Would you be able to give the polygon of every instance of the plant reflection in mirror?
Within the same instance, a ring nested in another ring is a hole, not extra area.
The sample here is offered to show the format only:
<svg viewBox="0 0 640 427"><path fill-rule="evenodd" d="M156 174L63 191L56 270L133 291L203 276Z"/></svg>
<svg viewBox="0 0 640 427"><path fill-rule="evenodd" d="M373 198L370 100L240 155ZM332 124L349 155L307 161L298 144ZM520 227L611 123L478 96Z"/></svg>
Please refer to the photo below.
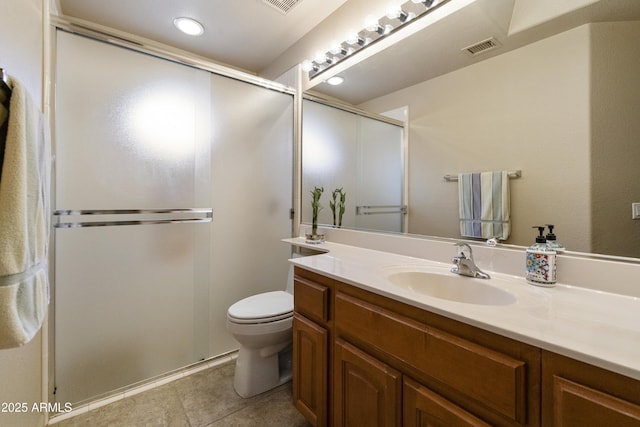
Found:
<svg viewBox="0 0 640 427"><path fill-rule="evenodd" d="M333 213L333 225L338 227L338 228L342 226L342 218L346 208L345 209L346 194L341 186L341 188L335 189L332 194L332 201L330 201L330 207Z"/></svg>
<svg viewBox="0 0 640 427"><path fill-rule="evenodd" d="M320 203L320 199L324 189L323 187L314 187L314 191L311 191L312 196L312 200L311 204L312 208L312 236L317 236L318 216L319 211L323 208Z"/></svg>

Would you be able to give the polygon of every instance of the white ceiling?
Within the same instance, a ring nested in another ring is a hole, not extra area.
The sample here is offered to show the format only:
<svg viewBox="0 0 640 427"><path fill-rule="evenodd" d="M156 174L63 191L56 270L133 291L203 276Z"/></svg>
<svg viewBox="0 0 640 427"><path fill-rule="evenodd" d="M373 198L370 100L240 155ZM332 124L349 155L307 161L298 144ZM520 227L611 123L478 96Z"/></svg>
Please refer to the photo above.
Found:
<svg viewBox="0 0 640 427"><path fill-rule="evenodd" d="M338 26L340 11L363 4L363 0L347 4L347 0L302 0L286 15L261 0L56 0L60 14L102 25L182 49L224 64L259 75L287 51L296 51L296 43L306 36L313 40L314 27L318 26L318 33ZM355 105L383 95L508 51L588 22L615 20L640 20L640 0L570 0L573 4L587 5L549 20L514 32L512 27L515 13L514 5L530 5L534 2L544 9L544 1L553 5L555 0L477 0L458 13L421 31L341 73L348 80L342 85L335 88L323 83L321 77L314 90ZM205 35L193 38L178 32L173 25L173 19L181 15L198 19L205 27ZM492 36L498 39L502 47L473 58L460 52L462 48ZM291 58L289 68L306 58ZM366 0L366 4L372 6L384 0Z"/></svg>
<svg viewBox="0 0 640 427"><path fill-rule="evenodd" d="M81 19L119 30L192 52L210 59L256 74L268 66L293 44L343 4L346 0L301 0L286 14L260 0L58 0L59 12L63 15ZM173 25L173 19L183 16L194 18L205 26L205 34L199 37L191 37L178 32Z"/></svg>

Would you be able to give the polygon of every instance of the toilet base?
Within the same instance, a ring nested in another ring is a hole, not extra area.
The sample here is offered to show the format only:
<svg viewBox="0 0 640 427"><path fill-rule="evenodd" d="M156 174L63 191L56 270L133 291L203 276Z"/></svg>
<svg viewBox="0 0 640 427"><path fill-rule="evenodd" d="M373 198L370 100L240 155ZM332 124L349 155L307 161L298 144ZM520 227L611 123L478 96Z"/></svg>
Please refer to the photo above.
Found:
<svg viewBox="0 0 640 427"><path fill-rule="evenodd" d="M240 348L236 362L234 381L234 388L237 394L244 398L248 398L272 389L291 380L292 376L292 345L288 342L281 351L266 355L262 352L247 348Z"/></svg>

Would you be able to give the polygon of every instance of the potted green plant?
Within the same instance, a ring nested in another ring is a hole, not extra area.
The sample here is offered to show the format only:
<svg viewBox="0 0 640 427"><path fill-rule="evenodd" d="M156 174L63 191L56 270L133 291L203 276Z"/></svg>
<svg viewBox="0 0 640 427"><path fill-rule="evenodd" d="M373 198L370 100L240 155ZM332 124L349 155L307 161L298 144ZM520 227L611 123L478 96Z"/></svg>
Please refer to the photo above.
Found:
<svg viewBox="0 0 640 427"><path fill-rule="evenodd" d="M318 224L318 217L319 211L323 208L320 203L320 199L324 189L323 187L314 187L314 191L311 191L312 196L312 200L311 204L312 208L312 231L310 234L306 234L306 241L309 243L320 243L324 242L324 234L318 234L317 230Z"/></svg>
<svg viewBox="0 0 640 427"><path fill-rule="evenodd" d="M342 223L342 218L344 213L346 209L345 206L346 195L342 187L334 190L332 194L332 201L330 201L330 207L333 213L333 223L334 227L341 227Z"/></svg>

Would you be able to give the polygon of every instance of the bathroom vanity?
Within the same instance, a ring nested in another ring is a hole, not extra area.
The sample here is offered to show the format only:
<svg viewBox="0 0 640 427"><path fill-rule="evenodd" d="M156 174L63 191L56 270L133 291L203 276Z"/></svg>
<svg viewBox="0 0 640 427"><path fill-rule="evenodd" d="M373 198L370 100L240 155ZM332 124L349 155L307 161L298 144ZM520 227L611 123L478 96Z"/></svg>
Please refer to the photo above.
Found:
<svg viewBox="0 0 640 427"><path fill-rule="evenodd" d="M563 337L564 328L553 329L548 323L562 318L573 321L572 307L564 308L557 295L574 289L537 289L513 279L513 283L499 287L514 296L514 301L492 305L490 301L476 304L448 300L393 285L387 272L401 267L410 270L441 269L446 266L379 252L348 248L344 252L294 259L294 353L293 400L298 409L313 425L422 426L640 426L640 359L626 366L606 354L585 354L581 345L602 333L610 336L600 344L611 346L612 333L600 318L601 312L592 312L593 325L586 324L570 341ZM632 359L637 356L640 333L622 326L618 332L618 339L636 339L636 343L620 344ZM630 298L629 305L618 304L614 311L637 308L637 298ZM580 305L589 304L591 297L578 295Z"/></svg>

